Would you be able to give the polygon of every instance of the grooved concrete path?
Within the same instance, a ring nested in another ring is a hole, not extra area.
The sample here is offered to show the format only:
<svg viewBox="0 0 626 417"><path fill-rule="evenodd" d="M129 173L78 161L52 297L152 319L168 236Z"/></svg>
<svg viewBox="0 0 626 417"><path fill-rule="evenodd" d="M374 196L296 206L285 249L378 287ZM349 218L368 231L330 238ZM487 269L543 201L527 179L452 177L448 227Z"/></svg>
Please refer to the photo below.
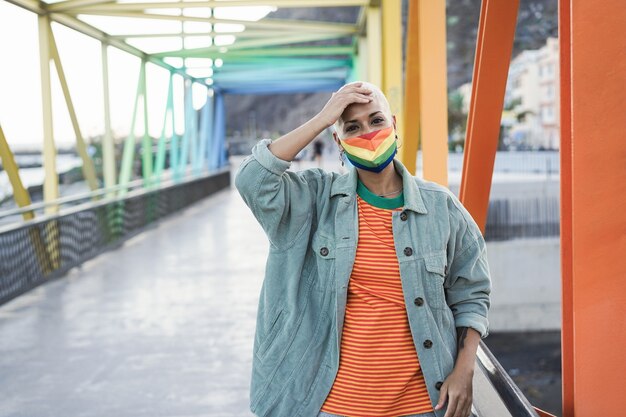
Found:
<svg viewBox="0 0 626 417"><path fill-rule="evenodd" d="M0 307L0 417L50 417L236 417L253 416L248 407L252 349L257 304L268 247L265 236L235 189L222 191L160 222L156 226L128 241L120 248L101 255L59 279L45 284Z"/></svg>

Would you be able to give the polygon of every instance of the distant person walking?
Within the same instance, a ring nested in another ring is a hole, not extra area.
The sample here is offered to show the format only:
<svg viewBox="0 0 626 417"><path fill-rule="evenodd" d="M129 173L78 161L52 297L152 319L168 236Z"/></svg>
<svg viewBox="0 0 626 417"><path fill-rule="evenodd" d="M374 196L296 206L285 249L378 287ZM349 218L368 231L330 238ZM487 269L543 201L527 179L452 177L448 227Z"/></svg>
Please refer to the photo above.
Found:
<svg viewBox="0 0 626 417"><path fill-rule="evenodd" d="M235 177L236 187L269 238L270 248L259 301L253 350L250 410L259 417L467 417L471 414L473 373L479 341L488 335L491 282L484 237L468 211L451 191L439 184L414 177L395 157L397 150L396 120L382 91L371 83L350 83L335 92L317 116L273 142L269 139L261 140L242 163ZM311 168L296 172L287 170L298 153L330 126L341 155L352 162L346 174Z"/></svg>
<svg viewBox="0 0 626 417"><path fill-rule="evenodd" d="M314 159L317 163L317 167L321 167L322 157L324 145L323 141L320 139L316 139L313 144L314 148Z"/></svg>

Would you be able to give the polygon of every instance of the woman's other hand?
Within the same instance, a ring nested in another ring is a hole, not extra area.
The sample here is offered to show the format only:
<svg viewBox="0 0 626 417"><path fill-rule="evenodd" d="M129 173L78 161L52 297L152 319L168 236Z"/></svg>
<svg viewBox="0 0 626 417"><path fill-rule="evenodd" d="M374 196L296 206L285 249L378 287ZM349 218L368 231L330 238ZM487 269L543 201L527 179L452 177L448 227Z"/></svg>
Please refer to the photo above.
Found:
<svg viewBox="0 0 626 417"><path fill-rule="evenodd" d="M347 84L334 93L326 104L317 116L328 128L335 123L341 116L344 111L350 104L357 103L367 103L373 100L372 91L368 88L363 86L361 82L356 83Z"/></svg>
<svg viewBox="0 0 626 417"><path fill-rule="evenodd" d="M469 417L471 413L472 399L472 395L473 369L455 368L444 381L440 389L439 401L435 407L435 411L441 409L448 400L448 407L444 417Z"/></svg>

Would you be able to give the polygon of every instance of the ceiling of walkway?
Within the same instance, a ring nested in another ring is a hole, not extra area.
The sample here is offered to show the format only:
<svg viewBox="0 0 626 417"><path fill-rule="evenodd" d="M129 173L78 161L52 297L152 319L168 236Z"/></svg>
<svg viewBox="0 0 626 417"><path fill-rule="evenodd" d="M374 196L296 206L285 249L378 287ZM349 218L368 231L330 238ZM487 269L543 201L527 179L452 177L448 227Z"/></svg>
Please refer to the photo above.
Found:
<svg viewBox="0 0 626 417"><path fill-rule="evenodd" d="M248 93L334 90L344 83L350 72L358 35L362 33L364 21L364 6L371 4L371 0L268 0L216 0L194 1L150 0L69 0L54 2L39 2L28 0L9 0L41 13L48 12L52 20L80 31L147 60L227 92ZM280 18L285 15L299 16L322 15L325 19ZM305 13L314 8L323 8L323 13ZM349 15L353 17L349 22L345 18L347 8L351 8ZM282 13L283 9L292 9L294 13Z"/></svg>

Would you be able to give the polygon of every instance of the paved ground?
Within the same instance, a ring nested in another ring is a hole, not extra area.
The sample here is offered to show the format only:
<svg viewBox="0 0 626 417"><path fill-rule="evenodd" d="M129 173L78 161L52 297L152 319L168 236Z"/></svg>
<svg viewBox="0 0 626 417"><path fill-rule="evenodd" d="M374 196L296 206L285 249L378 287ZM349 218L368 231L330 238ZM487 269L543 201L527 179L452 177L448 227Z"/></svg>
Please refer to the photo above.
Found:
<svg viewBox="0 0 626 417"><path fill-rule="evenodd" d="M60 279L48 283L0 307L0 417L200 417L244 417L253 415L248 411L248 392L255 316L267 248L263 233L235 190L225 190L193 206L125 243L123 247L98 257ZM554 366L558 353L558 338L491 334L485 341L530 397L533 404L554 412L555 396L560 394L560 380Z"/></svg>
<svg viewBox="0 0 626 417"><path fill-rule="evenodd" d="M183 212L129 241L119 249L100 256L62 278L48 283L0 307L0 416L49 417L141 417L252 416L248 409L248 394L255 315L267 248L262 232L236 192L227 190L194 205Z"/></svg>

